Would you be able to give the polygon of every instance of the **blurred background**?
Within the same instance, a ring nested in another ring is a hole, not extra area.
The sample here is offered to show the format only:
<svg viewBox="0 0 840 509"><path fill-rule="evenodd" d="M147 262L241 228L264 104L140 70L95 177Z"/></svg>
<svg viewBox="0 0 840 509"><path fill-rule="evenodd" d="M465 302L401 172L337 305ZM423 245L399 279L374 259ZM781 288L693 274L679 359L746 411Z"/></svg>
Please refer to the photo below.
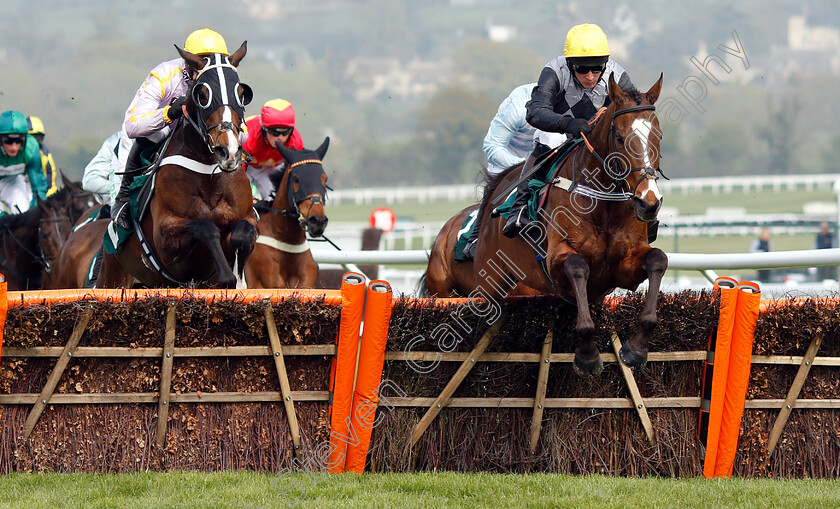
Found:
<svg viewBox="0 0 840 509"><path fill-rule="evenodd" d="M811 249L824 221L836 235L838 196L833 187L840 157L840 100L836 84L840 71L840 2L819 0L721 1L607 0L598 2L529 0L171 0L165 3L113 0L13 2L4 0L0 34L0 107L41 117L46 126L46 142L63 173L76 180L107 135L119 129L126 108L151 67L174 57L190 31L207 26L223 34L231 50L247 39L249 52L239 68L242 79L253 87L256 96L246 113L257 114L264 101L278 97L292 101L306 146L315 147L328 135L332 140L325 165L333 189L328 232L343 249L358 249L360 229L369 226L371 210L385 205L398 217L394 229L383 236L380 249L427 249L444 220L477 198L483 163L482 140L499 104L516 85L536 81L544 64L560 54L568 28L583 22L598 23L608 35L612 54L643 92L664 72L664 88L657 105L663 129L662 168L675 184L667 189L658 246L668 252L745 253L764 228L770 229L772 250ZM773 280L822 279L811 270L806 275L786 270L771 273ZM387 186L402 195L367 193L366 189ZM707 179L693 186L676 183L698 177ZM756 277L754 271L733 276Z"/></svg>
<svg viewBox="0 0 840 509"><path fill-rule="evenodd" d="M659 103L670 99L670 114L664 120L663 166L670 177L835 172L840 153L840 98L835 83L840 72L840 2L813 0L667 2L663 0L564 2L537 0L173 0L163 3L116 0L3 2L0 36L0 107L39 116L46 125L46 143L67 175L77 178L104 138L119 128L125 109L150 69L161 61L178 57L173 44L182 46L187 35L196 28L209 27L221 32L231 48L248 39L248 54L239 71L257 95L247 113L256 114L264 101L278 96L293 102L306 145L317 146L326 134L333 138L328 170L335 188L393 184L446 184L478 182L481 165L481 140L498 105L514 86L536 80L544 63L560 54L567 29L580 22L598 23L608 35L613 56L625 67L640 90L647 90L663 72L666 86ZM706 58L715 54L728 69Z"/></svg>

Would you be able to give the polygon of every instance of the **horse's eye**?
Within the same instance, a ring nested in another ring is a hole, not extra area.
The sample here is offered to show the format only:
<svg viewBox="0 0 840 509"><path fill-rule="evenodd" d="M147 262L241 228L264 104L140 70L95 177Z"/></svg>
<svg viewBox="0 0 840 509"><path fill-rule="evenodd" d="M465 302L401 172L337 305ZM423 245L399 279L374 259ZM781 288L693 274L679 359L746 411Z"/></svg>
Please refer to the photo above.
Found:
<svg viewBox="0 0 840 509"><path fill-rule="evenodd" d="M205 109L209 107L211 103L213 94L210 86L206 83L200 83L195 86L192 93L193 100L200 108Z"/></svg>
<svg viewBox="0 0 840 509"><path fill-rule="evenodd" d="M623 145L624 143L624 139L621 135L617 134L616 135L616 139L618 143Z"/></svg>
<svg viewBox="0 0 840 509"><path fill-rule="evenodd" d="M239 105L244 108L246 106L252 101L253 97L253 92L250 86L243 83L239 83L237 91L237 101Z"/></svg>

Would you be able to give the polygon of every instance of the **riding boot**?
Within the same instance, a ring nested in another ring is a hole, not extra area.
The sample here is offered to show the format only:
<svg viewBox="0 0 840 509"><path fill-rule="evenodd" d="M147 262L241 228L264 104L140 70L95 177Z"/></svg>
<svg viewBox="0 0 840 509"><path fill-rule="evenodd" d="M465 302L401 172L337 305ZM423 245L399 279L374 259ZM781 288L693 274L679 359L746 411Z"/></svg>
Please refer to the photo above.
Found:
<svg viewBox="0 0 840 509"><path fill-rule="evenodd" d="M137 138L132 146L127 159L120 188L115 197L110 213L112 221L121 228L126 230L131 229L130 200L130 187L135 176L141 171L143 164L141 155L145 149L155 144L146 138Z"/></svg>
<svg viewBox="0 0 840 509"><path fill-rule="evenodd" d="M470 236L463 250L463 255L465 259L472 259L474 258L482 220L484 213L484 208L480 206L476 214L473 228L470 234Z"/></svg>
<svg viewBox="0 0 840 509"><path fill-rule="evenodd" d="M88 279L85 284L85 288L96 288L96 282L97 282L104 254L104 242L101 242L99 248L96 253L92 262L92 267L88 274Z"/></svg>
<svg viewBox="0 0 840 509"><path fill-rule="evenodd" d="M530 200L529 183L531 179L524 179L517 187L516 197L507 220L502 230L503 235L509 238L515 238L527 225L531 223L531 219L528 217L527 208L528 201ZM522 171L523 175L533 167L535 160L533 155L527 159ZM532 178L539 178L535 174Z"/></svg>

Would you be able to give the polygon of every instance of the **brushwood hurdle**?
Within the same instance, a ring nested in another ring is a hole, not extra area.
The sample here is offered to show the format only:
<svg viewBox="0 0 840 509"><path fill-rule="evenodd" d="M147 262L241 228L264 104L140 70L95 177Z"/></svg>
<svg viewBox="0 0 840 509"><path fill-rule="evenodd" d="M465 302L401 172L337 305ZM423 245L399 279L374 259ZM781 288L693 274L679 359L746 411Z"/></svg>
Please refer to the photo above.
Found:
<svg viewBox="0 0 840 509"><path fill-rule="evenodd" d="M605 372L586 379L573 373L575 308L554 297L500 299L394 299L389 283L347 273L339 290L163 290L6 292L2 283L0 305L0 473L27 471L251 470L274 473L292 469L337 472L472 471L600 473L615 475L837 477L840 466L840 403L835 396L840 385L840 318L836 299L761 300L758 285L721 278L713 291L661 295L658 326L651 340L647 366L635 373L616 360L619 347L635 333L643 295L610 299L592 308Z"/></svg>

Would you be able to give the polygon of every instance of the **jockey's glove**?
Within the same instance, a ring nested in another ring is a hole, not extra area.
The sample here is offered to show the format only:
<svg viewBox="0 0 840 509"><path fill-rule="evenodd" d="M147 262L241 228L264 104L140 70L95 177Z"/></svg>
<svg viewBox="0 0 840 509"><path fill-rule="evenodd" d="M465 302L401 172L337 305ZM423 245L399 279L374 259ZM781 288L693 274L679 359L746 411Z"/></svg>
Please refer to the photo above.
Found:
<svg viewBox="0 0 840 509"><path fill-rule="evenodd" d="M182 116L182 107L186 102L186 96L182 96L173 100L167 113L167 117L173 122L178 118Z"/></svg>
<svg viewBox="0 0 840 509"><path fill-rule="evenodd" d="M591 132L592 128L586 120L577 118L564 117L560 122L560 127L563 132L567 133L574 138L578 137L582 134L586 134Z"/></svg>

